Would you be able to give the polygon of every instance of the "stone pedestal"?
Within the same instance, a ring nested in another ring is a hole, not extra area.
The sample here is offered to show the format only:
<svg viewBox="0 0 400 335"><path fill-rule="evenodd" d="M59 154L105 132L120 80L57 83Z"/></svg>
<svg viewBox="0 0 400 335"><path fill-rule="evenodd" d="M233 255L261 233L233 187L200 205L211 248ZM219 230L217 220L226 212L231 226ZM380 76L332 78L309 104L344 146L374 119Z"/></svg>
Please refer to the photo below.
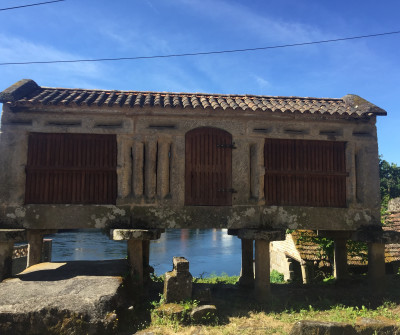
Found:
<svg viewBox="0 0 400 335"><path fill-rule="evenodd" d="M375 288L380 288L384 286L385 272L385 243L368 243L368 274L370 282Z"/></svg>
<svg viewBox="0 0 400 335"><path fill-rule="evenodd" d="M151 229L147 230L143 229L115 229L110 231L110 237L114 240L127 240L128 254L128 260L130 267L130 271L132 280L135 285L142 286L148 278L149 272L149 263L150 241L151 240L159 239L163 231L159 229Z"/></svg>
<svg viewBox="0 0 400 335"><path fill-rule="evenodd" d="M285 232L280 230L274 231L270 231L254 229L240 229L234 232L243 241L250 241L255 240L255 275L254 284L256 299L262 302L268 301L270 297L270 247L269 243L272 241L283 240L285 239ZM245 255L246 263L242 262L242 267L245 263L246 268L242 268L242 273L246 273L246 277L252 271L248 269L248 264L250 248L248 245L249 242L244 242L243 246L248 249L242 251L242 255Z"/></svg>
<svg viewBox="0 0 400 335"><path fill-rule="evenodd" d="M319 237L324 237L329 238L334 240L334 277L338 280L343 280L348 279L349 273L348 275L347 252L347 240L351 239L353 232L349 231L323 231L319 230L317 233Z"/></svg>
<svg viewBox="0 0 400 335"><path fill-rule="evenodd" d="M266 301L270 296L270 250L269 241L263 240L255 240L255 292L257 300L262 301Z"/></svg>
<svg viewBox="0 0 400 335"><path fill-rule="evenodd" d="M29 267L39 263L42 261L43 249L43 236L47 234L52 234L57 232L57 230L28 230L27 232L28 248L28 252L27 267Z"/></svg>
<svg viewBox="0 0 400 335"><path fill-rule="evenodd" d="M253 255L253 240L249 239L241 239L242 255L241 271L239 280L238 282L240 286L247 287L254 287L254 278Z"/></svg>
<svg viewBox="0 0 400 335"><path fill-rule="evenodd" d="M343 238L335 238L334 241L334 276L336 280L340 280L347 279L348 277L347 251L347 239Z"/></svg>
<svg viewBox="0 0 400 335"><path fill-rule="evenodd" d="M164 298L166 303L179 302L191 299L192 295L192 276L189 271L189 262L183 257L173 257L173 270L165 274L164 289Z"/></svg>
<svg viewBox="0 0 400 335"><path fill-rule="evenodd" d="M26 231L23 229L0 229L0 282L6 278L10 277L12 273L12 261L13 247L15 242L22 242L26 240Z"/></svg>

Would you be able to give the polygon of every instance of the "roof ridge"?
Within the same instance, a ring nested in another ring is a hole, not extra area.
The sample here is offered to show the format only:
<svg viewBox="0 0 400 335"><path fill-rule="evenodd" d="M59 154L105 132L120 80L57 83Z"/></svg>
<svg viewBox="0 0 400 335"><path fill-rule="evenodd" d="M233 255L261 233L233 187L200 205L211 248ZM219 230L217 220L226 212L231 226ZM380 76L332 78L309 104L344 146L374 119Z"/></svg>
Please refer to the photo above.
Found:
<svg viewBox="0 0 400 335"><path fill-rule="evenodd" d="M96 89L72 88L54 87L40 86L41 89L46 90L60 90L69 91L106 92L110 92L130 94L134 93L139 94L163 94L189 96L197 95L198 96L204 96L233 97L262 98L285 99L292 99L315 100L321 100L340 101L344 100L341 98L317 97L286 96L261 95L253 94L234 94L216 93L194 92L182 92L160 91L152 91L130 90L122 90L100 89Z"/></svg>

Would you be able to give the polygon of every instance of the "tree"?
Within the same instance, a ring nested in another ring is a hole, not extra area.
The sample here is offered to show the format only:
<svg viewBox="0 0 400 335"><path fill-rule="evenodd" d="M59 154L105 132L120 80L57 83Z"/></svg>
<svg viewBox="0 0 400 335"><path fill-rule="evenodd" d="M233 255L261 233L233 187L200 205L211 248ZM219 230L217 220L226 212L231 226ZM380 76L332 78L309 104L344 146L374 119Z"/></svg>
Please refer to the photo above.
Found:
<svg viewBox="0 0 400 335"><path fill-rule="evenodd" d="M383 214L386 212L389 200L400 196L400 167L393 163L390 163L382 159L382 155L379 160L380 185L381 203L381 209L382 207L381 213Z"/></svg>

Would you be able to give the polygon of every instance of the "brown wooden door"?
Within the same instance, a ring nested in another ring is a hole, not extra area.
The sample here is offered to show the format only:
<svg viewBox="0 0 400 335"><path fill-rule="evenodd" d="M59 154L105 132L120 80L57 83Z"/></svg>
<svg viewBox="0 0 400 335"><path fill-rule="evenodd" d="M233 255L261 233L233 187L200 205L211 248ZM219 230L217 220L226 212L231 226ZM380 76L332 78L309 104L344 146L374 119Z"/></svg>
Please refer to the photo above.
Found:
<svg viewBox="0 0 400 335"><path fill-rule="evenodd" d="M221 129L208 127L197 128L186 133L185 142L185 205L220 206L232 206L232 138L231 134Z"/></svg>
<svg viewBox="0 0 400 335"><path fill-rule="evenodd" d="M117 156L117 144L115 135L71 134L30 133L28 143L28 153L26 173L25 203L30 204L115 204L117 195L117 176L116 172Z"/></svg>

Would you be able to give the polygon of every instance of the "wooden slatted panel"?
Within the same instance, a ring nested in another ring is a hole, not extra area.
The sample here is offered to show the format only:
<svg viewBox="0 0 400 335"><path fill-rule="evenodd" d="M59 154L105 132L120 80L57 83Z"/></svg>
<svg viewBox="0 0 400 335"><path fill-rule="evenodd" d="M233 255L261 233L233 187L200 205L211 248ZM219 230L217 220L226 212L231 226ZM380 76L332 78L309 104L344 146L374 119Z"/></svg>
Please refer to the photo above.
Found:
<svg viewBox="0 0 400 335"><path fill-rule="evenodd" d="M25 203L32 204L115 204L117 195L117 176L116 172L117 152L116 135L72 134L30 133L29 137L26 173L26 180Z"/></svg>
<svg viewBox="0 0 400 335"><path fill-rule="evenodd" d="M229 206L232 204L232 195L231 191L232 183L232 148L226 147L232 144L232 135L221 129L204 127L195 129L187 133L185 139L185 165L185 205Z"/></svg>
<svg viewBox="0 0 400 335"><path fill-rule="evenodd" d="M266 170L265 181L266 205L310 206L325 207L346 207L346 179L345 142L302 140L270 139L266 139L264 150L265 166Z"/></svg>

